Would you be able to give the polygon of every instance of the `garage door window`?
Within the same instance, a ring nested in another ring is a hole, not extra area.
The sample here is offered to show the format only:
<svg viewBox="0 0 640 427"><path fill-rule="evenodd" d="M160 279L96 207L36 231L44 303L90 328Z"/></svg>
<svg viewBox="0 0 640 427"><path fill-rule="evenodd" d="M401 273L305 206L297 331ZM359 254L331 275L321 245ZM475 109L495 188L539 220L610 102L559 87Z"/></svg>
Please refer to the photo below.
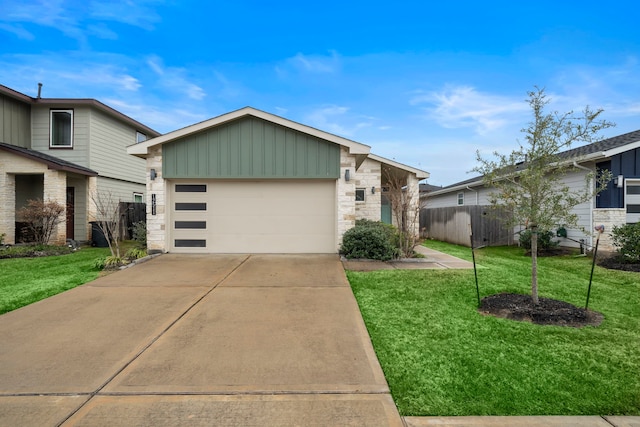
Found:
<svg viewBox="0 0 640 427"><path fill-rule="evenodd" d="M177 247L198 247L202 248L206 247L206 240L202 239L176 239L174 242L174 246Z"/></svg>
<svg viewBox="0 0 640 427"><path fill-rule="evenodd" d="M207 186L206 184L202 185L196 184L197 185L191 184L176 184L175 187L175 192L179 193L182 192L207 192Z"/></svg>
<svg viewBox="0 0 640 427"><path fill-rule="evenodd" d="M178 211L206 211L207 209L207 204L206 202L198 203L194 203L176 202L175 205L175 210Z"/></svg>
<svg viewBox="0 0 640 427"><path fill-rule="evenodd" d="M175 221L175 225L174 223L176 229L206 229L206 221Z"/></svg>

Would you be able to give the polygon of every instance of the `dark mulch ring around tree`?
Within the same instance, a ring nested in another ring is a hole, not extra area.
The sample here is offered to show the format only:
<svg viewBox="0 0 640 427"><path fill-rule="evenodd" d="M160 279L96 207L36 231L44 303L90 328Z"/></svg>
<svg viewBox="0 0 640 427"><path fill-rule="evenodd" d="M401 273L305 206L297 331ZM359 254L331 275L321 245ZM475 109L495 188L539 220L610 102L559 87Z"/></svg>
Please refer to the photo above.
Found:
<svg viewBox="0 0 640 427"><path fill-rule="evenodd" d="M539 298L539 305L534 305L531 295L526 295L507 293L501 293L482 298L479 313L513 320L530 322L541 325L548 325L573 327L596 326L600 325L604 317L601 313L577 307L567 302L545 298Z"/></svg>
<svg viewBox="0 0 640 427"><path fill-rule="evenodd" d="M603 258L598 260L597 264L602 267L609 269L636 272L640 272L640 263L630 263L625 260L620 258L621 257L617 255Z"/></svg>

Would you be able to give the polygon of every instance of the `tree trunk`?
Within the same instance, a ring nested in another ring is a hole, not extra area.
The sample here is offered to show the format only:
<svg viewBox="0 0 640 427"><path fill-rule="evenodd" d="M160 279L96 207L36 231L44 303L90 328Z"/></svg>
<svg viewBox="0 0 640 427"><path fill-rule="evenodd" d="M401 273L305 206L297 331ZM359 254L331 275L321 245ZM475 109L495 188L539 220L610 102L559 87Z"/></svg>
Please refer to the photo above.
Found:
<svg viewBox="0 0 640 427"><path fill-rule="evenodd" d="M537 256L538 236L537 227L532 227L531 232L531 249L532 271L532 280L531 284L532 298L534 304L537 305L539 304L538 292L537 261Z"/></svg>

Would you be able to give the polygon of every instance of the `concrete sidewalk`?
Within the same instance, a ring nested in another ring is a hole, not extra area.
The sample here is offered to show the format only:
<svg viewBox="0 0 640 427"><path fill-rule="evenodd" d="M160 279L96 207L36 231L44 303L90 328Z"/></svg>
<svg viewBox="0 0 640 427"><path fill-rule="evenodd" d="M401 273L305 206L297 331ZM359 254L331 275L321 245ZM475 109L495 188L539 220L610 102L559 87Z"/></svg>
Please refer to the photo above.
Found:
<svg viewBox="0 0 640 427"><path fill-rule="evenodd" d="M77 426L344 425L403 426L337 255L295 256L261 255L163 255L143 264L117 272L80 287L4 315L0 319L0 426Z"/></svg>
<svg viewBox="0 0 640 427"><path fill-rule="evenodd" d="M372 260L351 260L343 258L342 262L345 269L353 271L375 271L379 270L408 269L473 269L473 263L461 259L426 247L421 245L415 247L414 251L423 255L425 258L416 258L397 260L387 262Z"/></svg>

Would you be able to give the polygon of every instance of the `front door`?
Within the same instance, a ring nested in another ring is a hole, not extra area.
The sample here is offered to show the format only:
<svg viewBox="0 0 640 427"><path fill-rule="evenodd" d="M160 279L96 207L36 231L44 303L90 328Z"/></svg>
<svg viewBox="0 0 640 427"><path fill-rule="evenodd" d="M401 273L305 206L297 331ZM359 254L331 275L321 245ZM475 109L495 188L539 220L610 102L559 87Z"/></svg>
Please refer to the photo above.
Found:
<svg viewBox="0 0 640 427"><path fill-rule="evenodd" d="M381 222L388 224L392 224L392 209L391 202L388 196L382 193L381 198Z"/></svg>
<svg viewBox="0 0 640 427"><path fill-rule="evenodd" d="M74 223L75 195L75 187L67 187L66 190L66 239L74 239Z"/></svg>

